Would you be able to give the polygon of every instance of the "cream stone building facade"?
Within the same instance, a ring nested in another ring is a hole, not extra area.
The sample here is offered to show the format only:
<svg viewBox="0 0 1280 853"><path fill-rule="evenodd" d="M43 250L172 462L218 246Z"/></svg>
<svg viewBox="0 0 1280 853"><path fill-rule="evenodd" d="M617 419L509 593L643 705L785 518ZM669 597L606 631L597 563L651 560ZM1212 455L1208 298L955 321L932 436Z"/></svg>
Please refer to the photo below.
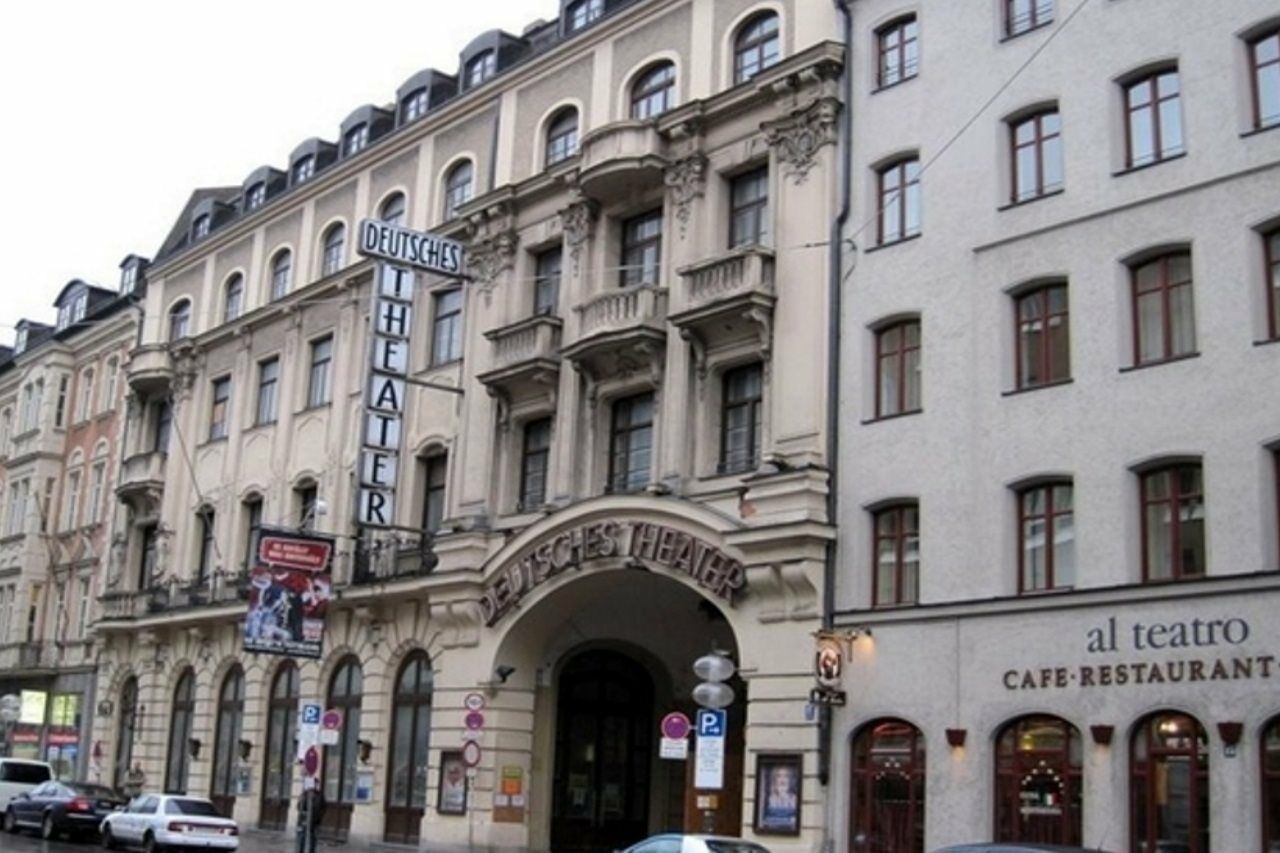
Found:
<svg viewBox="0 0 1280 853"><path fill-rule="evenodd" d="M773 849L814 849L828 820L817 776L817 727L807 710L812 632L819 627L827 519L827 234L836 201L838 90L843 58L834 6L797 0L585 0L517 35L485 33L463 51L457 74L426 70L405 83L390 106L363 106L345 120L338 141L307 140L281 169L259 168L240 186L197 190L149 271L145 331L126 368L132 403L117 494L126 507L126 535L103 588L95 736L116 782L136 763L152 788L208 794L247 826L291 828L301 775L294 765L298 703L316 703L344 712L339 744L324 751L325 833L340 839L513 849L616 849L658 830L711 827L729 834L766 835ZM393 531L358 531L355 520L373 266L354 251L361 220L382 219L466 242L468 281L417 276L410 387ZM334 536L337 553L322 658L296 661L242 651L248 571L264 528ZM691 762L659 758L658 723L667 711L692 711L693 660L717 648L737 664L722 790L694 790ZM798 767L774 806L756 800L757 769ZM482 757L463 797L458 752L474 738ZM483 722L468 736L464 699L481 696Z"/></svg>
<svg viewBox="0 0 1280 853"><path fill-rule="evenodd" d="M1278 603L1277 443L1280 439L1280 300L1280 20L1273 2L980 2L852 2L853 213L848 231L859 247L844 295L840 453L840 573L833 621L850 646L844 680L850 703L836 715L830 815L837 850L915 851L979 839L1054 841L1112 850L1250 851L1280 849Z"/></svg>

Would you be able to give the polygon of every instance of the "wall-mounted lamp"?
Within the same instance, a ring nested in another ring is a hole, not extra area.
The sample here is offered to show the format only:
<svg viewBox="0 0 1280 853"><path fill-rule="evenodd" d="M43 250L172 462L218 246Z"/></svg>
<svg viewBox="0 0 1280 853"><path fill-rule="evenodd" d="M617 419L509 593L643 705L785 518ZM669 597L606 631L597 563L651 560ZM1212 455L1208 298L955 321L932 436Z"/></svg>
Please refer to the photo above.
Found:
<svg viewBox="0 0 1280 853"><path fill-rule="evenodd" d="M363 764L368 764L370 760L373 744L367 739L362 738L357 741L359 761Z"/></svg>
<svg viewBox="0 0 1280 853"><path fill-rule="evenodd" d="M514 666L503 664L496 666L494 672L494 676L496 683L505 685L510 677L517 670Z"/></svg>
<svg viewBox="0 0 1280 853"><path fill-rule="evenodd" d="M1105 724L1095 724L1090 726L1091 735L1095 743L1102 746L1109 746L1112 741L1114 733L1114 726Z"/></svg>
<svg viewBox="0 0 1280 853"><path fill-rule="evenodd" d="M1219 722L1217 725L1219 733L1224 745L1224 755L1227 757L1236 757L1238 745L1243 732L1243 724L1239 722Z"/></svg>
<svg viewBox="0 0 1280 853"><path fill-rule="evenodd" d="M193 759L198 759L201 750L202 744L201 740L194 737L189 737L187 743L189 756Z"/></svg>
<svg viewBox="0 0 1280 853"><path fill-rule="evenodd" d="M945 732L947 743L953 748L958 749L964 747L966 740L967 730L962 728L947 728Z"/></svg>
<svg viewBox="0 0 1280 853"><path fill-rule="evenodd" d="M242 738L238 741L239 755L243 761L248 761L251 755L253 743L247 739Z"/></svg>

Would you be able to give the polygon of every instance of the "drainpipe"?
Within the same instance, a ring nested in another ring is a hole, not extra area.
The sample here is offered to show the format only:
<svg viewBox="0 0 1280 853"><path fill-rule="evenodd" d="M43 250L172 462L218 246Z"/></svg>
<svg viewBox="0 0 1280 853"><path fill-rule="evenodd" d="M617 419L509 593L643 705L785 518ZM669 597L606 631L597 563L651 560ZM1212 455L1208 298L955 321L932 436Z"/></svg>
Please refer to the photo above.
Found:
<svg viewBox="0 0 1280 853"><path fill-rule="evenodd" d="M828 243L828 289L826 451L828 473L828 492L826 498L826 511L829 524L836 526L838 521L840 392L841 299L844 232L851 210L851 179L852 27L850 0L832 0L843 21L844 60L840 83L843 108L838 126L837 165L840 199L838 212L831 224ZM838 556L837 539L831 539L825 546L822 598L822 628L827 631L833 627ZM831 707L822 706L819 716L819 781L825 787L829 787L832 759L833 725ZM828 836L824 841L823 850L831 849L832 839Z"/></svg>

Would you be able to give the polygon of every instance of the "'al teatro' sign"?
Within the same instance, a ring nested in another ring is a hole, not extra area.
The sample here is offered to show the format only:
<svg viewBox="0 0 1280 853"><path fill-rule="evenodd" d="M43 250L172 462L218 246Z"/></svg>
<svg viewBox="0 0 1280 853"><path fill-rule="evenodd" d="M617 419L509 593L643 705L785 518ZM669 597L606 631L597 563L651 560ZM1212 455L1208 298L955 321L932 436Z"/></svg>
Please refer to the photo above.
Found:
<svg viewBox="0 0 1280 853"><path fill-rule="evenodd" d="M618 557L629 558L659 565L674 573L688 576L702 588L731 604L735 595L746 588L746 576L743 564L707 542L686 532L655 523L605 521L580 526L558 533L528 548L521 557L502 570L486 585L480 600L481 615L487 627L495 624L538 586L568 569L580 569L589 561Z"/></svg>

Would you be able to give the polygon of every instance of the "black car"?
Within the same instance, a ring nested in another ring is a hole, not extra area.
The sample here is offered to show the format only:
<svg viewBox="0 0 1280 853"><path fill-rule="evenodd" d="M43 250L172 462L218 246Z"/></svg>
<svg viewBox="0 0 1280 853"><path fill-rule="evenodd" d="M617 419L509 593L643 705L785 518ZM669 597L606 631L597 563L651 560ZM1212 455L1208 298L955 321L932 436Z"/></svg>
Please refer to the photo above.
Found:
<svg viewBox="0 0 1280 853"><path fill-rule="evenodd" d="M23 829L36 829L44 839L53 839L61 835L96 835L103 817L127 804L124 798L115 791L104 786L75 782L49 781L11 799L4 816L4 829L13 834Z"/></svg>

